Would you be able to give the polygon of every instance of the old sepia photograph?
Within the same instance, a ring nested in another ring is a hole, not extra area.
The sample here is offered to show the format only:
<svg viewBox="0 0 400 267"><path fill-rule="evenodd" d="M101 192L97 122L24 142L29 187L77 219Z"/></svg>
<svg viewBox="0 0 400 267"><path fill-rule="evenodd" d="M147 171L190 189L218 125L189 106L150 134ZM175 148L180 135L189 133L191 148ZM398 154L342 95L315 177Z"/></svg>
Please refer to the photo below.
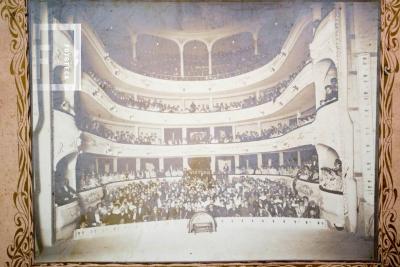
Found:
<svg viewBox="0 0 400 267"><path fill-rule="evenodd" d="M374 260L376 254L377 120L379 45L379 1L336 2L332 1L201 1L99 1L80 0L66 1L32 0L29 4L29 38L32 129L33 210L35 243L35 262L138 262L142 263L319 260Z"/></svg>

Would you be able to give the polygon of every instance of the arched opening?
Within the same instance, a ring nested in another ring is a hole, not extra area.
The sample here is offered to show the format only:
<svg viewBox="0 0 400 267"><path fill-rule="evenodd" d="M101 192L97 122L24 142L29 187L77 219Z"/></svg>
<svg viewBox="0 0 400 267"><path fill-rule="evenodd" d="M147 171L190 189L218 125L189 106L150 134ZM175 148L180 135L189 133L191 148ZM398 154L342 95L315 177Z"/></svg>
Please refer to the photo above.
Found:
<svg viewBox="0 0 400 267"><path fill-rule="evenodd" d="M316 78L315 82L316 86L316 107L324 106L338 100L338 90L337 69L335 63L330 59L325 59L318 62L314 65L314 74Z"/></svg>
<svg viewBox="0 0 400 267"><path fill-rule="evenodd" d="M334 63L332 62L326 74L324 81L324 97L321 101L321 105L324 105L334 101L338 99L338 88L337 73L337 69Z"/></svg>
<svg viewBox="0 0 400 267"><path fill-rule="evenodd" d="M212 49L212 59L213 63L212 70L213 75L220 75L229 77L233 75L238 74L252 70L257 61L257 57L255 55L255 48L252 34L248 32L244 32L223 38L215 42Z"/></svg>
<svg viewBox="0 0 400 267"><path fill-rule="evenodd" d="M56 165L56 169L54 175L54 181L55 201L57 205L61 206L72 202L77 200L76 189L76 170L77 154L73 153L66 156L59 161Z"/></svg>
<svg viewBox="0 0 400 267"><path fill-rule="evenodd" d="M316 147L319 159L319 186L321 195L322 205L321 217L326 219L338 230L343 230L345 225L345 201L343 195L343 185L342 162L336 150L324 144L317 144Z"/></svg>
<svg viewBox="0 0 400 267"><path fill-rule="evenodd" d="M100 185L99 182L99 165L96 159L95 155L83 153L85 154L79 154L76 166L76 182L78 191L80 191L95 187Z"/></svg>
<svg viewBox="0 0 400 267"><path fill-rule="evenodd" d="M168 78L168 76L179 76L180 70L180 66L179 47L174 41L155 36L142 34L137 37L136 46L136 59L133 63L133 69L138 72L147 75L164 78Z"/></svg>

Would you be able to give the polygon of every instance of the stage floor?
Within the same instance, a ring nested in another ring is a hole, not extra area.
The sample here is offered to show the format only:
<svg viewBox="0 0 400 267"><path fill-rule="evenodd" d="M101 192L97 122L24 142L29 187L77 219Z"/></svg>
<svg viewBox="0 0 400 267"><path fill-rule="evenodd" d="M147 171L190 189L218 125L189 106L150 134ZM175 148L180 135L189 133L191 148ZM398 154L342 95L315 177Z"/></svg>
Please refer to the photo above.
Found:
<svg viewBox="0 0 400 267"><path fill-rule="evenodd" d="M35 259L36 262L88 261L105 262L146 262L231 261L295 260L371 260L373 256L373 241L363 239L349 233L326 229L306 228L294 229L292 225L249 223L219 223L217 232L192 234L187 233L187 220L155 222L124 225L125 230L89 238L76 240L69 240L60 242L54 247L46 249L40 256Z"/></svg>

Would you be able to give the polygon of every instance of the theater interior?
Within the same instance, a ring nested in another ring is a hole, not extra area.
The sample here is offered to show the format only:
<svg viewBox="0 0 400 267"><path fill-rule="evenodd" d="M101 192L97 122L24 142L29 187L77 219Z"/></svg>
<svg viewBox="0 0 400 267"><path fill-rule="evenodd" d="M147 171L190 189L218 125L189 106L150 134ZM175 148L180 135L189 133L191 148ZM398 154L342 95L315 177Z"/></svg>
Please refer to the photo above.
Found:
<svg viewBox="0 0 400 267"><path fill-rule="evenodd" d="M378 8L375 2L336 3L332 2L233 3L191 2L108 2L72 1L61 7L50 2L32 1L31 52L34 180L35 262L71 261L122 262L301 260L365 260L374 258L375 220L376 137L378 37ZM45 28L40 25L56 25Z"/></svg>

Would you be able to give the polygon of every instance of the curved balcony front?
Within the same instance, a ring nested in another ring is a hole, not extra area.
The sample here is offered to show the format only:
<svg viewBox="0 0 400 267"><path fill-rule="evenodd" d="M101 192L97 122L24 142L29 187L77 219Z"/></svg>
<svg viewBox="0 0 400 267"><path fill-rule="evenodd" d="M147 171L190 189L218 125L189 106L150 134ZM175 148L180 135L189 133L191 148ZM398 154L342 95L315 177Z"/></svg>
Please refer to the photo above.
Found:
<svg viewBox="0 0 400 267"><path fill-rule="evenodd" d="M304 50L306 47L308 51L308 44L312 38L312 20L311 16L305 16L294 26L280 53L271 61L267 64L250 72L229 78L203 81L186 81L164 80L138 74L124 68L111 59L105 50L104 46L92 30L89 25L82 23L82 30L84 43L88 45L84 47L85 53L88 57L91 66L103 77L111 81L115 84L128 89L136 88L140 90L153 91L154 93L175 94L183 94L187 93L194 94L203 94L211 92L220 92L237 90L241 87L245 87L268 80L270 84L276 82L283 78L285 73L291 73L290 69L295 68L293 62L302 62L307 58L308 52Z"/></svg>
<svg viewBox="0 0 400 267"><path fill-rule="evenodd" d="M97 115L100 112L105 112L112 117L131 122L146 124L164 125L173 126L182 126L215 125L236 122L243 122L263 118L278 112L286 108L288 104L292 105L292 111L303 109L306 107L313 106L315 102L314 95L315 92L312 77L312 64L307 64L296 77L275 101L271 101L260 105L238 110L216 112L204 113L165 113L141 110L126 107L115 103L110 98L88 75L83 75L82 86L82 91L86 93L82 95L83 101L87 101L86 107ZM93 109L96 105L101 107L101 111Z"/></svg>
<svg viewBox="0 0 400 267"><path fill-rule="evenodd" d="M194 157L207 157L211 155L219 156L224 155L249 154L262 152L283 150L291 148L315 143L315 123L310 123L294 130L282 136L258 141L220 144L209 144L167 145L152 145L130 144L123 144L114 142L87 132L83 132L83 151L88 153L121 157L154 158L159 158L161 154L163 158L174 157L183 157L187 156Z"/></svg>

